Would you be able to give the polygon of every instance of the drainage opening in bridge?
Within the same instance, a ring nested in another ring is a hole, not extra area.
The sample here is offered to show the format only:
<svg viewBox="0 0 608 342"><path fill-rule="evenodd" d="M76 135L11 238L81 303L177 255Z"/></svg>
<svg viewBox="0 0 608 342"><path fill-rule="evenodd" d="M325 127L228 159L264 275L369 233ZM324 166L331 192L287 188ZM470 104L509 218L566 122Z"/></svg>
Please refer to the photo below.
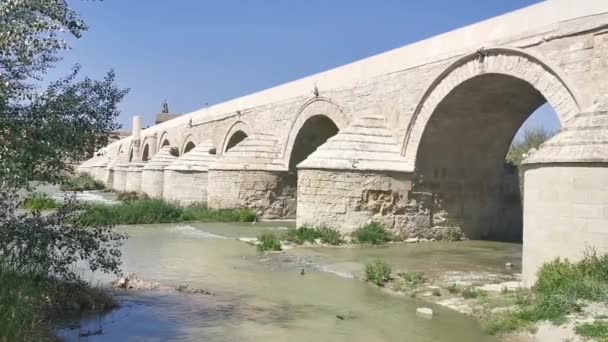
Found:
<svg viewBox="0 0 608 342"><path fill-rule="evenodd" d="M545 125L556 131L559 123L554 113L541 93L528 83L515 77L501 74L484 74L465 81L452 90L435 108L424 130L416 158L415 180L412 190L412 196L425 197L427 202L431 201L431 212L444 214L439 216L460 227L469 238L509 241L522 241L522 220L521 181L518 165L522 158L521 154L527 152L520 146L509 154L509 162L505 159L512 144L521 145L526 133L521 131L534 126ZM543 139L541 132L537 138Z"/></svg>

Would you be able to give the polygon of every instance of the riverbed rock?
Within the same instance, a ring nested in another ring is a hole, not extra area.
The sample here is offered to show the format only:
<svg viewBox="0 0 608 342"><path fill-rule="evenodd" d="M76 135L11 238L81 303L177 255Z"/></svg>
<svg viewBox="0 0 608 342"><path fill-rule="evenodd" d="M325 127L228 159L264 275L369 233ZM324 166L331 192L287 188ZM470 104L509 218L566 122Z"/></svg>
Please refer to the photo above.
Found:
<svg viewBox="0 0 608 342"><path fill-rule="evenodd" d="M115 288L130 289L144 289L148 290L160 288L160 284L156 282L152 281L145 281L137 278L136 273L130 273L123 277L119 278L111 283L111 286Z"/></svg>
<svg viewBox="0 0 608 342"><path fill-rule="evenodd" d="M178 292L196 294L210 295L214 295L214 294L206 290L198 288L192 288L186 283L184 283L179 285L176 289Z"/></svg>
<svg viewBox="0 0 608 342"><path fill-rule="evenodd" d="M421 307L416 309L416 314L421 317L426 318L432 318L433 316L433 310L429 308L425 307Z"/></svg>

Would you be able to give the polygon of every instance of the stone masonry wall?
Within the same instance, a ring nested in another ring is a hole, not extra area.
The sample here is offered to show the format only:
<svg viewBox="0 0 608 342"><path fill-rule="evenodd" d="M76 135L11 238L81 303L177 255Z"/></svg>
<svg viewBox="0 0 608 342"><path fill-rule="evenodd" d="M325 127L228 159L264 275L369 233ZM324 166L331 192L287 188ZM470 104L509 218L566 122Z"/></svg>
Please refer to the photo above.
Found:
<svg viewBox="0 0 608 342"><path fill-rule="evenodd" d="M208 182L208 204L210 208L218 209L241 208L248 208L256 211L259 217L270 218L288 217L295 215L295 199L283 196L282 191L283 178L287 172L251 171L223 170L210 170Z"/></svg>
<svg viewBox="0 0 608 342"><path fill-rule="evenodd" d="M200 202L207 203L208 172L194 171L187 171L165 170L164 175L164 187L163 198L170 201L176 201L184 205L190 204L194 202Z"/></svg>
<svg viewBox="0 0 608 342"><path fill-rule="evenodd" d="M140 192L141 190L142 170L143 169L139 168L135 170L130 168L127 172L126 181L125 191L130 192Z"/></svg>
<svg viewBox="0 0 608 342"><path fill-rule="evenodd" d="M152 198L162 198L163 194L164 184L164 174L163 170L143 170L141 178L141 191L147 195Z"/></svg>
<svg viewBox="0 0 608 342"><path fill-rule="evenodd" d="M433 238L435 234L430 227L430 212L422 208L420 200L412 202L407 196L411 187L411 175L406 173L370 172L364 171L318 170L300 169L298 175L298 226L307 225L332 227L338 229L345 234L349 233L370 222L378 222L384 224L386 228L396 235L403 237L416 237Z"/></svg>
<svg viewBox="0 0 608 342"><path fill-rule="evenodd" d="M608 168L589 165L562 164L554 166L530 167L525 171L524 216L523 281L529 285L534 283L536 271L540 265L557 257L576 259L580 258L587 248L594 248L599 253L608 253Z"/></svg>

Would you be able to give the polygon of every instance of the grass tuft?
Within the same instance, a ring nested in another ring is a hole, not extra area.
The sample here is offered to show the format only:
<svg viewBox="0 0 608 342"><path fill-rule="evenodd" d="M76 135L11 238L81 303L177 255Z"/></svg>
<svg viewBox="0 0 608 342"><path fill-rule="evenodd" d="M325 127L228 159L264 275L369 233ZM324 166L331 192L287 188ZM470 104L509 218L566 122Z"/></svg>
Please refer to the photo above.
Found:
<svg viewBox="0 0 608 342"><path fill-rule="evenodd" d="M258 250L262 252L267 251L280 251L281 249L281 244L279 238L274 234L269 232L265 232L258 236L258 240L259 244L257 246Z"/></svg>
<svg viewBox="0 0 608 342"><path fill-rule="evenodd" d="M489 332L496 333L509 332L520 328L533 326L534 323L542 321L550 321L556 324L566 322L566 315L581 312L583 303L589 301L608 301L608 255L599 255L594 251L588 251L582 260L575 262L558 259L543 265L539 271L537 281L533 287L528 290L522 289L507 293L505 296L512 296L516 306L515 310L492 317L485 323Z"/></svg>
<svg viewBox="0 0 608 342"><path fill-rule="evenodd" d="M575 326L575 332L579 335L587 339L594 339L598 341L608 341L608 322L604 321L595 321L591 323L586 323Z"/></svg>
<svg viewBox="0 0 608 342"><path fill-rule="evenodd" d="M23 203L23 208L31 210L49 210L58 208L61 204L57 201L44 193L34 192L25 199Z"/></svg>
<svg viewBox="0 0 608 342"><path fill-rule="evenodd" d="M469 287L464 288L461 293L464 298L467 299L472 299L480 297L486 297L487 293L485 291L475 288L477 287L471 286L467 286Z"/></svg>
<svg viewBox="0 0 608 342"><path fill-rule="evenodd" d="M357 230L352 234L355 240L360 243L365 244L379 245L384 244L392 240L391 235L387 232L382 224L373 222L362 227Z"/></svg>
<svg viewBox="0 0 608 342"><path fill-rule="evenodd" d="M377 259L372 263L367 263L365 270L366 280L375 284L379 286L383 286L392 279L391 274L392 274L392 270L389 264L384 261Z"/></svg>
<svg viewBox="0 0 608 342"><path fill-rule="evenodd" d="M423 284L426 282L426 278L423 272L401 272L397 274L397 275L402 278L408 283L412 286L418 286Z"/></svg>
<svg viewBox="0 0 608 342"><path fill-rule="evenodd" d="M334 229L324 227L320 228L308 226L302 226L296 229L294 228L290 228L285 235L284 238L286 241L300 245L306 242L315 243L318 238L324 243L332 245L339 245L344 242L340 233L340 232Z"/></svg>

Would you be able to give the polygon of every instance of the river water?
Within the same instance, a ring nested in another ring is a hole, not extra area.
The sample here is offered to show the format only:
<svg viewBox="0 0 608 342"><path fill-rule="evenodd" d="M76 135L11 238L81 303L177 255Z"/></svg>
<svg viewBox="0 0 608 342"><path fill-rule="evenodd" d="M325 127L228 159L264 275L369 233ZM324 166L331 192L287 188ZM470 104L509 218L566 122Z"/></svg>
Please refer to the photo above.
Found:
<svg viewBox="0 0 608 342"><path fill-rule="evenodd" d="M212 224L204 223L127 226L118 228L131 236L123 248L124 272L137 272L139 278L158 282L172 288L182 283L211 291L214 295L186 294L168 290L118 292L121 308L104 315L95 315L62 323L59 333L66 341L364 341L452 341L456 342L497 341L494 337L486 335L474 320L451 310L416 299L396 296L352 277L361 274L364 263L378 257L385 259L397 270L419 270L431 274L449 270L501 272L505 262L518 261L522 246L487 242L473 242L412 244L397 244L381 248L299 248L276 254L261 254L252 246L234 238L239 237L253 237L265 230L280 232L291 224L277 222L251 224ZM431 320L416 316L416 307L431 307L435 315ZM108 276L94 275L90 280L104 284L110 281ZM93 330L101 334L82 337Z"/></svg>

